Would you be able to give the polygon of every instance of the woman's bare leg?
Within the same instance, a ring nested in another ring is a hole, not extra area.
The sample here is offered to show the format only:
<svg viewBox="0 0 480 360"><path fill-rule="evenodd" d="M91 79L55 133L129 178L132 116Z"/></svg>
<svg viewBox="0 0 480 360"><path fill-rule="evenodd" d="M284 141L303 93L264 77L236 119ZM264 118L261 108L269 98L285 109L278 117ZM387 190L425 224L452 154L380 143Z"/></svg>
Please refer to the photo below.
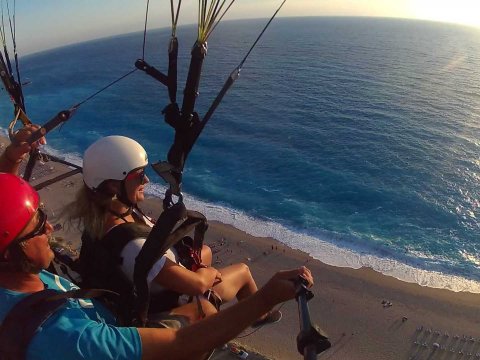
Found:
<svg viewBox="0 0 480 360"><path fill-rule="evenodd" d="M224 268L218 269L222 275L222 282L214 286L213 288L218 294L222 298L222 302L226 302L231 301L235 296L239 301L253 294L258 290L249 268L246 264L239 263ZM265 313L258 319L260 320L266 317L269 313Z"/></svg>
<svg viewBox="0 0 480 360"><path fill-rule="evenodd" d="M203 245L201 252L201 256L202 262L204 265L211 266L212 264L212 260L213 256L212 251L210 247L206 245Z"/></svg>
<svg viewBox="0 0 480 360"><path fill-rule="evenodd" d="M239 301L240 300L251 295L257 291L257 286L251 274L248 266L242 263L238 263L224 268L218 269L222 275L222 281L212 288L217 292L224 302L227 302L236 297Z"/></svg>

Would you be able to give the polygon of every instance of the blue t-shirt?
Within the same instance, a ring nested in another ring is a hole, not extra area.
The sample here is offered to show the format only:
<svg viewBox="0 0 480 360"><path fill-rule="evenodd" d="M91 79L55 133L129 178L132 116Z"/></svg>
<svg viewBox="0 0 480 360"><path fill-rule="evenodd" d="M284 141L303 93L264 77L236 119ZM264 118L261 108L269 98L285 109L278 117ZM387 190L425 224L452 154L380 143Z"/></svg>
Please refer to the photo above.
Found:
<svg viewBox="0 0 480 360"><path fill-rule="evenodd" d="M136 328L130 327L116 327L113 315L97 301L85 299L68 299L67 305L58 311L47 320L32 339L27 351L27 359L46 359L50 360L61 359L141 359L142 352L140 337ZM17 302L28 294L0 288L0 322L4 319L9 311ZM40 278L47 288L62 291L77 289L79 288L65 279L43 270L40 274Z"/></svg>

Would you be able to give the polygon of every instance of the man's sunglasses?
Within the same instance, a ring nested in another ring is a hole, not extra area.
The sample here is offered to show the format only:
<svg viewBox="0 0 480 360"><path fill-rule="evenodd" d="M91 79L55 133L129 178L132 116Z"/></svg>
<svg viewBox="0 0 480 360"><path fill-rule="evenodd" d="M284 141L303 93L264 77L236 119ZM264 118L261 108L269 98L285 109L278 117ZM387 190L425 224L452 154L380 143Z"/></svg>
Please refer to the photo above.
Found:
<svg viewBox="0 0 480 360"><path fill-rule="evenodd" d="M38 216L39 220L33 231L15 240L18 242L22 242L30 239L37 236L42 235L46 233L47 215L43 210L39 208L38 211Z"/></svg>
<svg viewBox="0 0 480 360"><path fill-rule="evenodd" d="M140 170L142 171L136 170L135 170L131 172L127 175L125 179L127 180L131 180L138 179L142 185L145 184L146 180L146 177L145 168L144 168Z"/></svg>

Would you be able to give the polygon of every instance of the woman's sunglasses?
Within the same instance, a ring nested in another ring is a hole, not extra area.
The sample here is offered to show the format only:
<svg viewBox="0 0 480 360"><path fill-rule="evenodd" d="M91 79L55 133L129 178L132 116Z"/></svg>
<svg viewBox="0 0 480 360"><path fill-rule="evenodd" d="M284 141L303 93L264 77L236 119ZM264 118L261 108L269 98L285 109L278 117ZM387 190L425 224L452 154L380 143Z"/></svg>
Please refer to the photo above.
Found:
<svg viewBox="0 0 480 360"><path fill-rule="evenodd" d="M146 177L145 168L144 168L140 170L135 170L131 172L127 175L125 179L128 180L139 180L142 185L145 184L146 180Z"/></svg>
<svg viewBox="0 0 480 360"><path fill-rule="evenodd" d="M39 220L33 231L15 240L18 242L22 242L30 239L37 236L42 235L46 233L47 215L43 210L39 208L38 211L38 216Z"/></svg>

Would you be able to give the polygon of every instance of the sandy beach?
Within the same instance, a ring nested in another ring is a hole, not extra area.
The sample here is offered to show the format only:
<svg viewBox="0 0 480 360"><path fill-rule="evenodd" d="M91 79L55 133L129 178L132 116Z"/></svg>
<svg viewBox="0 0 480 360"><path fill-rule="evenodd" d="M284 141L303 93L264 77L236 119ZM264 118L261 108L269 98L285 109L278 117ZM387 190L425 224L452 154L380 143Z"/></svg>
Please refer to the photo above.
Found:
<svg viewBox="0 0 480 360"><path fill-rule="evenodd" d="M332 343L332 348L320 355L318 359L471 359L480 358L480 322L480 294L458 293L446 290L427 288L385 276L367 268L357 270L329 266L311 258L308 254L289 248L272 238L257 238L235 228L215 221L210 221L206 242L214 251L214 266L221 268L232 263L243 262L248 264L254 277L259 285L265 283L276 271L305 265L311 269L315 278L314 297L309 303L312 320L327 333ZM292 300L281 307L283 318L280 323L265 327L248 336L235 339L233 343L249 352L249 359L302 359L296 349L296 337L299 331L297 304ZM82 186L81 176L77 175L41 189L40 194L54 225L61 208L73 199L74 193ZM47 162L37 164L32 183L34 185L67 170L64 165ZM65 245L76 251L80 246L80 233L74 229L59 229L56 235L65 239ZM148 199L141 207L156 218L161 208L160 199ZM239 358L227 349L218 351L214 359ZM7 142L3 138L2 147Z"/></svg>

